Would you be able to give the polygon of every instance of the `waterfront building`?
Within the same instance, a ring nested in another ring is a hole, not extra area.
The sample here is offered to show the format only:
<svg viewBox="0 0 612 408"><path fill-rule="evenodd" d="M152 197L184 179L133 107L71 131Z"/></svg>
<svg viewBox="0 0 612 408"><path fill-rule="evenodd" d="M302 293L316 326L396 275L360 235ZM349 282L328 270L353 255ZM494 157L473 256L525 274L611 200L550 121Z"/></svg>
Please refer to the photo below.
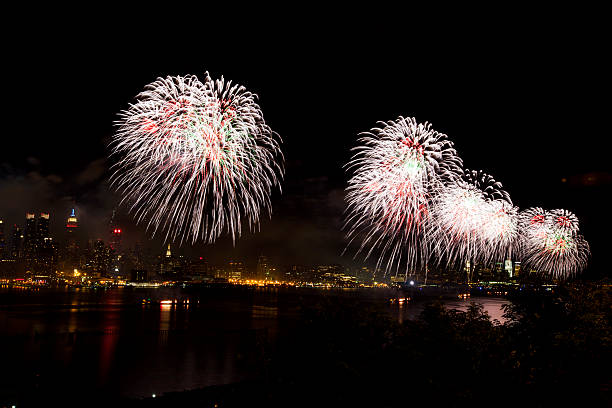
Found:
<svg viewBox="0 0 612 408"><path fill-rule="evenodd" d="M240 279L242 278L246 275L245 272L244 264L242 262L234 261L230 261L229 264L227 279Z"/></svg>
<svg viewBox="0 0 612 408"><path fill-rule="evenodd" d="M271 269L270 265L266 256L261 255L258 257L258 261L256 269L256 279L261 280L273 280L275 276L272 276Z"/></svg>

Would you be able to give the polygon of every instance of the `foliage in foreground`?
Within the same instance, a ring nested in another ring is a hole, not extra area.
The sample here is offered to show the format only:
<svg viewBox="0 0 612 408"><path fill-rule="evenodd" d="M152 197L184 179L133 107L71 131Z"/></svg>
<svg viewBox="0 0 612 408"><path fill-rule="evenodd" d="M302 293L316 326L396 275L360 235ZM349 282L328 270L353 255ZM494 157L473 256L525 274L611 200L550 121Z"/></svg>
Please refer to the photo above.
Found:
<svg viewBox="0 0 612 408"><path fill-rule="evenodd" d="M502 325L494 323L476 302L465 312L445 309L439 302L426 306L418 320L400 323L393 321L382 311L328 297L316 307L303 307L301 323L290 338L286 339L270 357L266 389L270 390L267 399L308 406L332 405L341 406L406 406L416 402L443 404L448 406L479 405L565 406L571 401L596 406L609 403L612 305L609 287L598 285L573 284L560 287L553 295L521 296L505 309L506 323Z"/></svg>

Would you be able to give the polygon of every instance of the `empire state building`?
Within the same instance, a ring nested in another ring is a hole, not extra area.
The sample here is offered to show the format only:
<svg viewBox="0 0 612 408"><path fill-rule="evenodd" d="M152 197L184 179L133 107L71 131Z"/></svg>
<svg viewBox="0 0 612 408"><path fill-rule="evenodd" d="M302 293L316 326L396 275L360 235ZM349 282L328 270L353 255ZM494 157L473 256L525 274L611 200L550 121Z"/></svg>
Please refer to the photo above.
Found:
<svg viewBox="0 0 612 408"><path fill-rule="evenodd" d="M72 209L70 215L67 220L66 225L66 245L67 243L66 250L68 265L67 265L70 269L79 268L79 249L77 241L76 233L78 229L78 220L75 213L75 209Z"/></svg>

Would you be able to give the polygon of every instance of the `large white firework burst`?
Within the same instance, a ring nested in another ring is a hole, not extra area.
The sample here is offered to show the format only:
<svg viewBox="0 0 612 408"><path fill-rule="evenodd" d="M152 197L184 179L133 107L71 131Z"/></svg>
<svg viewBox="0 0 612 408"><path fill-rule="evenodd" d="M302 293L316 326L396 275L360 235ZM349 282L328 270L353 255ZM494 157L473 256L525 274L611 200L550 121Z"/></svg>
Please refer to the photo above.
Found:
<svg viewBox="0 0 612 408"><path fill-rule="evenodd" d="M497 182L489 175L481 171L465 170L462 177L444 187L434 199L431 208L431 220L427 228L428 243L432 246L432 250L439 262L446 262L448 266L464 265L468 260L472 264L479 263L484 265L510 258L518 236L518 210L513 205L509 195L502 187L501 183Z"/></svg>
<svg viewBox="0 0 612 408"><path fill-rule="evenodd" d="M353 172L347 188L347 215L345 225L350 242L357 238L362 239L358 252L366 252L366 259L376 252L378 256L377 267L382 267L387 271L395 268L396 275L401 264L405 262L406 276L424 264L428 256L427 245L423 242L425 226L429 218L429 208L432 196L446 184L457 178L461 171L461 161L447 136L434 130L429 123L419 123L413 118L399 117L396 121L379 122L379 126L363 134L359 141L361 145L353 149L356 153L346 167Z"/></svg>
<svg viewBox="0 0 612 408"><path fill-rule="evenodd" d="M280 187L283 171L280 137L266 124L256 96L243 87L223 79L213 80L206 74L203 82L195 76L171 76L160 78L148 85L136 98L136 102L119 114L118 127L111 144L112 154L117 160L110 183L122 196L122 203L127 203L137 222L146 222L147 228L155 233L164 231L166 240L195 242L200 239L212 243L224 232L229 233L234 241L240 236L242 223L246 221L251 231L258 226L261 210L267 210L271 214L270 194L274 186Z"/></svg>
<svg viewBox="0 0 612 408"><path fill-rule="evenodd" d="M545 273L557 279L564 279L582 271L586 267L590 253L589 245L579 233L579 223L577 217L569 211L561 209L548 211L538 207L534 207L520 212L521 237L520 244L520 259L522 263L522 267L528 270L533 269L540 273Z"/></svg>

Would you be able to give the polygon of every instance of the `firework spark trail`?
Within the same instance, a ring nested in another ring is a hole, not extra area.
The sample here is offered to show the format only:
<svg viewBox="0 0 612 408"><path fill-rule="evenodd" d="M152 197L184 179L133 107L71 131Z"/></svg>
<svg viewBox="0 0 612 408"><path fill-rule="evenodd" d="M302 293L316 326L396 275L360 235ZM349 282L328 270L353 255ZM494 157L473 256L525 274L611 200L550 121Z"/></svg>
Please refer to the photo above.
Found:
<svg viewBox="0 0 612 408"><path fill-rule="evenodd" d="M480 171L465 170L461 178L443 188L434 199L431 208L431 221L428 225L427 240L438 263L446 262L448 267L463 265L468 261L472 263L488 264L511 257L518 233L518 209L514 207L507 192L502 189L501 183L497 182L489 175Z"/></svg>
<svg viewBox="0 0 612 408"><path fill-rule="evenodd" d="M406 275L425 264L428 257L428 247L423 239L425 226L429 218L429 208L432 196L446 184L457 178L461 172L461 161L447 136L432 129L429 123L420 124L413 118L399 117L396 121L380 122L380 126L363 133L359 141L361 145L353 149L356 153L346 167L353 173L347 188L347 214L344 225L349 243L359 237L362 241L357 253L366 252L366 260L376 251L381 252L376 265L389 271L394 268L397 275L401 263L405 263Z"/></svg>
<svg viewBox="0 0 612 408"><path fill-rule="evenodd" d="M213 81L207 73L203 83L195 76L158 78L136 97L137 101L119 114L118 129L111 144L113 156L119 158L111 178L111 185L123 196L122 203L127 203L137 222L144 222L154 233L165 230L165 239L196 242L200 238L211 244L226 230L234 241L240 236L243 218L252 231L258 226L261 211L266 209L271 216L270 194L273 188L279 185L284 173L280 137L266 125L255 95L249 92L243 87L222 79Z"/></svg>
<svg viewBox="0 0 612 408"><path fill-rule="evenodd" d="M538 207L526 209L520 213L520 226L521 230L520 249L522 267L533 269L541 273L545 273L557 279L567 278L581 271L586 267L590 253L589 245L579 233L579 223L577 217L567 210L559 209L548 211Z"/></svg>

